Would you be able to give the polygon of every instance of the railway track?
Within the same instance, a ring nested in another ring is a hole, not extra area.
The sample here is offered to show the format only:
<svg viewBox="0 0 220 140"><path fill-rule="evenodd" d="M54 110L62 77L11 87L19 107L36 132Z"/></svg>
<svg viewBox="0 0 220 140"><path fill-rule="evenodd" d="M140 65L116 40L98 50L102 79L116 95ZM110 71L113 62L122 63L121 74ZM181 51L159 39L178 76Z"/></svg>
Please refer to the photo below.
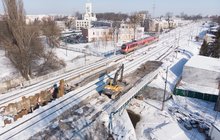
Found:
<svg viewBox="0 0 220 140"><path fill-rule="evenodd" d="M79 77L79 76L89 72L89 71L97 69L107 64L120 59L124 57L119 55L112 58L110 59L112 60L105 59L98 62L94 64L86 65L88 66L84 67L74 70L69 71L65 73L49 79L38 83L30 86L26 88L10 92L9 93L0 95L0 107L8 104L9 103L17 101L15 100L20 100L22 96L28 96L33 95L52 86L54 83L58 83L61 79L65 79L66 80L75 78ZM167 38L168 34L164 36L165 38L166 36ZM170 40L168 39L164 40L166 41Z"/></svg>
<svg viewBox="0 0 220 140"><path fill-rule="evenodd" d="M105 59L99 62L92 64L88 65L88 66L77 69L70 71L67 72L61 75L56 76L58 77L51 78L47 80L41 82L26 88L15 91L5 94L0 95L0 107L8 104L12 102L15 102L21 99L22 96L28 96L33 95L52 86L56 83L57 83L62 79L67 80L76 78L81 77L85 74L87 74L90 72L98 69L105 66L110 63L115 61L119 60L124 57L123 55L119 55L114 57L111 59Z"/></svg>
<svg viewBox="0 0 220 140"><path fill-rule="evenodd" d="M62 79L69 81L67 80L70 79L74 79L80 77L81 77L89 72L100 68L110 63L121 59L124 58L124 55L117 55L110 59L108 58L93 64L91 64L81 68L69 71L63 74L38 83L30 86L23 89L18 90L10 92L6 94L1 94L0 97L0 107L7 105L7 104L21 100L21 97L26 96L30 96L35 94L41 92L41 91L51 87L52 86L56 83L57 83ZM128 56L132 54L128 54ZM138 53L137 57L139 55Z"/></svg>
<svg viewBox="0 0 220 140"><path fill-rule="evenodd" d="M59 101L57 103L53 102L48 106L42 107L45 109L41 110L41 109L37 110L32 114L27 115L24 120L22 119L17 121L1 130L0 136L4 139L12 139L17 138L18 134L22 134L18 136L24 136L22 132L23 132L28 129L31 130L32 127L36 127L35 125L39 126L36 128L40 128L44 125L44 120L46 120L49 118L52 120L60 115L59 111L63 109L67 109L70 108L86 98L89 92L90 93L96 93L102 90L103 85L104 86L105 82L104 82L108 77L105 76L101 78L101 82L100 79L94 81L90 83L84 87L77 89L74 91L69 93L63 98L58 99ZM161 51L166 51L168 47L162 47L164 48L159 48L149 55L144 55L140 57L135 61L131 63L131 61L129 64L129 62L125 64L125 74L127 74L135 70L138 66L145 62L156 54ZM110 76L114 75L114 72L110 74Z"/></svg>
<svg viewBox="0 0 220 140"><path fill-rule="evenodd" d="M93 81L92 82L69 93L63 97L51 103L47 106L41 108L19 120L9 125L4 128L0 129L0 139L25 139L31 136L33 132L36 132L42 130L42 127L45 127L45 122L49 122L57 117L62 114L63 110L67 110L81 101L85 99L89 96L98 92L99 91L101 91L103 86L104 86L105 82L104 81L108 78L105 76ZM125 63L125 74L127 74L133 71L140 65L145 62L149 60L154 60L159 57L156 54L163 52L166 52L171 47L163 46L158 48L157 47L150 52L147 53L139 56L135 61ZM111 101L105 108L107 109L114 101ZM111 76L115 73L113 72L109 75ZM163 56L166 53L162 53Z"/></svg>

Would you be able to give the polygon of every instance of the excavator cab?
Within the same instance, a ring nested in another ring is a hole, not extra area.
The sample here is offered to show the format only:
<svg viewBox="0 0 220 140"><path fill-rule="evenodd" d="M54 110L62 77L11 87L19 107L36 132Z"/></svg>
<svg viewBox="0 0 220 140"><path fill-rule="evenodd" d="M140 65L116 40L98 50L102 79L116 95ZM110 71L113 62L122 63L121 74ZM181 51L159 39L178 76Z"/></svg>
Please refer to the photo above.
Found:
<svg viewBox="0 0 220 140"><path fill-rule="evenodd" d="M115 99L118 95L119 97L120 92L121 94L123 90L123 83L122 85L123 81L122 83L123 78L124 64L122 64L118 70L116 72L114 76L114 78L109 78L106 82L106 84L104 88L103 93L108 96L112 99ZM118 81L118 77L120 72L121 72L120 78Z"/></svg>

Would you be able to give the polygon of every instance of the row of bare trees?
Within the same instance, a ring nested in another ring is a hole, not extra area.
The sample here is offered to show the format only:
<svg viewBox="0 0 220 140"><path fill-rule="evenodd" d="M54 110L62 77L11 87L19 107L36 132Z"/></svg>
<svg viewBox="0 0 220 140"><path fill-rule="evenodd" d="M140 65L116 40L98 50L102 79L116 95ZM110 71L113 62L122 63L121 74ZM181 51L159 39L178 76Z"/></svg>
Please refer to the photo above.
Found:
<svg viewBox="0 0 220 140"><path fill-rule="evenodd" d="M107 13L97 13L96 15L99 20L103 20L116 21L120 21L125 20L130 17L129 16L128 14L120 13L109 12Z"/></svg>
<svg viewBox="0 0 220 140"><path fill-rule="evenodd" d="M41 29L43 32L43 33L47 38L47 43L50 45L48 46L54 47L58 47L59 45L59 40L58 40L61 34L61 32L59 28L57 26L55 21L50 17L46 18L43 18L41 23L40 26L41 24Z"/></svg>
<svg viewBox="0 0 220 140"><path fill-rule="evenodd" d="M138 13L135 13L131 15L130 18L130 22L129 22L131 26L132 30L133 28L134 36L134 41L136 38L135 39L136 33L136 31L138 26L141 25L141 21L143 21L143 17Z"/></svg>
<svg viewBox="0 0 220 140"><path fill-rule="evenodd" d="M134 36L133 40L134 39L135 41L136 37L135 39L137 27L141 25L141 23L144 19L143 18L140 14L141 13L137 12L129 16L129 20L125 21L129 24L130 24L130 28L134 29L133 30ZM118 42L119 34L120 30L119 30L121 22L122 21L114 20L113 19L112 29L112 33L113 37L112 37L116 43Z"/></svg>
<svg viewBox="0 0 220 140"><path fill-rule="evenodd" d="M32 23L26 24L26 15L24 9L22 0L2 0L4 8L5 13L3 21L1 21L2 28L0 32L0 38L1 46L5 48L8 57L14 66L18 69L22 76L26 79L31 79L32 75L33 68L40 67L39 60L48 60L47 55L48 52L46 51L41 39L40 40L40 35L44 34L52 45L55 46L57 45L57 37L59 33L58 29L56 28L55 23L52 19L47 19L40 23L36 21ZM51 57L54 60L58 60L52 54ZM42 63L46 63L45 61Z"/></svg>

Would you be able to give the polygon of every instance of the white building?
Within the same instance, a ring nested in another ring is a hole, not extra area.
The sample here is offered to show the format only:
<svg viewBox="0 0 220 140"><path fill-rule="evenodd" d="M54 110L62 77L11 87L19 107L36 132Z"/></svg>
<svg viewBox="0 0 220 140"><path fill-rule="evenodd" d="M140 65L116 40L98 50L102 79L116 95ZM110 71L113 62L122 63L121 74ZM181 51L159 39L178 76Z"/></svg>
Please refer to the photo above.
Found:
<svg viewBox="0 0 220 140"><path fill-rule="evenodd" d="M145 26L146 30L146 31L151 32L159 32L165 29L169 29L169 25L170 27L171 28L175 28L179 26L182 26L184 24L183 20L179 19L171 19L169 22L165 19L150 19L146 20L146 22L144 26Z"/></svg>
<svg viewBox="0 0 220 140"><path fill-rule="evenodd" d="M87 38L88 42L97 41L108 41L112 40L112 28L108 27L92 27L94 28L82 29L82 33L85 38Z"/></svg>
<svg viewBox="0 0 220 140"><path fill-rule="evenodd" d="M92 24L92 21L97 21L96 15L93 13L92 12L92 3L86 3L85 9L86 7L86 13L82 16L82 20L76 20L76 29L79 30L83 28L91 28Z"/></svg>
<svg viewBox="0 0 220 140"><path fill-rule="evenodd" d="M220 73L220 59L219 59L208 57L197 55L199 56L193 56L185 65L183 70L182 77L181 81L178 84L176 90L176 94L178 95L182 95L201 99L216 102L219 94Z"/></svg>
<svg viewBox="0 0 220 140"><path fill-rule="evenodd" d="M121 42L126 42L130 41L134 39L134 30L131 26L130 24L122 23L119 29L118 34L118 41ZM144 34L144 27L137 26L139 27L136 28L135 35L135 39L138 39L143 38Z"/></svg>
<svg viewBox="0 0 220 140"><path fill-rule="evenodd" d="M210 87L218 89L220 79L220 61L219 59L203 56L197 55L199 56L194 56L186 63L184 67L182 76L182 80L188 83L195 84L203 86Z"/></svg>
<svg viewBox="0 0 220 140"><path fill-rule="evenodd" d="M53 19L54 19L54 17L49 15L27 15L26 18L26 22L27 24L35 21L36 20L42 21L42 19L49 18L49 17Z"/></svg>

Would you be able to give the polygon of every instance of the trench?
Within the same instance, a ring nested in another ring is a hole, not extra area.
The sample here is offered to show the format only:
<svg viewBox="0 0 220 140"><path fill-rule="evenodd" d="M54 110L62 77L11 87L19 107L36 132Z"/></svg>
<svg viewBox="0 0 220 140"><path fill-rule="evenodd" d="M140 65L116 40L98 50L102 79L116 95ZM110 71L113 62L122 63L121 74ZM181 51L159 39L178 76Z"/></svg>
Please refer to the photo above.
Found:
<svg viewBox="0 0 220 140"><path fill-rule="evenodd" d="M132 111L131 110L127 110L129 117L132 123L134 128L136 128L136 124L140 121L140 115L136 114Z"/></svg>

